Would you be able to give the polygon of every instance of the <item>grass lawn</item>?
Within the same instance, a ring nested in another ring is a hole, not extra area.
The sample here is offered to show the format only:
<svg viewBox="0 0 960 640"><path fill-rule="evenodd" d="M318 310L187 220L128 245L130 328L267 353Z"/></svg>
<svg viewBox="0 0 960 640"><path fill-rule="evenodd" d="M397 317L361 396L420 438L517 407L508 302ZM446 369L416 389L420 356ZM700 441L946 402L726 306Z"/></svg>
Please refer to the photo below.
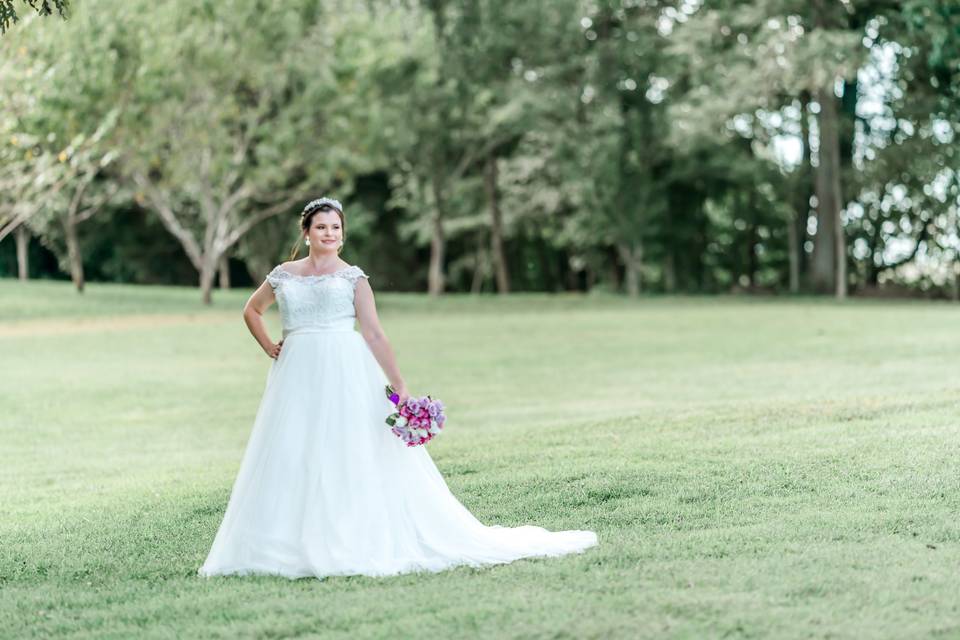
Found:
<svg viewBox="0 0 960 640"><path fill-rule="evenodd" d="M391 578L344 577L321 580L260 577L202 579L195 576L217 530L271 363L249 336L239 314L248 291L217 293L214 306L202 309L196 289L91 284L81 297L67 283L0 280L0 633L3 637L174 638L406 637L579 638L693 637L960 637L960 307L935 303L786 299L650 298L514 295L505 300L456 296L433 301L419 295L377 294L380 314L412 393L439 396L448 405L448 429L428 448L453 491L483 523L596 530L601 544L579 555Z"/></svg>

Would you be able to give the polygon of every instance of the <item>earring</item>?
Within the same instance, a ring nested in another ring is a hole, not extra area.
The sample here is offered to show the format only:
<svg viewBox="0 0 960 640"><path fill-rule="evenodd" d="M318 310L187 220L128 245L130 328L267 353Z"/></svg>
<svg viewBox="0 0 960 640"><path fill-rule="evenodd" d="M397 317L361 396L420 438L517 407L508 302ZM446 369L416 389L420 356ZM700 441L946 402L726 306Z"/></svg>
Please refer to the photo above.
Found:
<svg viewBox="0 0 960 640"><path fill-rule="evenodd" d="M309 239L307 238L304 243L307 246L311 245L310 244Z"/></svg>

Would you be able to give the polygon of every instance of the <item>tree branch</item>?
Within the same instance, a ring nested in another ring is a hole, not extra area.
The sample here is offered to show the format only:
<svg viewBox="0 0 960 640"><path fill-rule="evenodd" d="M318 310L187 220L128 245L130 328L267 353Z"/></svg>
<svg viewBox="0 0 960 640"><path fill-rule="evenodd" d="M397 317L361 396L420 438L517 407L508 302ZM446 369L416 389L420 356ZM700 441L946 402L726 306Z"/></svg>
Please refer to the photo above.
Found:
<svg viewBox="0 0 960 640"><path fill-rule="evenodd" d="M94 215L108 202L116 195L120 188L119 183L114 183L111 189L104 194L100 199L89 205L78 214L76 219L78 223L83 222L89 219Z"/></svg>
<svg viewBox="0 0 960 640"><path fill-rule="evenodd" d="M228 171L223 184L230 190L240 178L241 168L246 159L257 126L260 122L260 115L255 111L250 115L246 130L241 135L231 160L233 166L232 170Z"/></svg>
<svg viewBox="0 0 960 640"><path fill-rule="evenodd" d="M450 180L456 180L473 164L480 159L483 158L490 152L519 134L513 132L490 139L486 143L481 145L472 152L467 152L449 177Z"/></svg>
<svg viewBox="0 0 960 640"><path fill-rule="evenodd" d="M67 215L69 219L75 219L78 210L82 201L85 192L97 174L95 170L85 175L75 189L73 196L69 201Z"/></svg>
<svg viewBox="0 0 960 640"><path fill-rule="evenodd" d="M212 157L209 146L201 151L200 172L200 204L205 220L203 247L204 254L212 247L217 237L217 228L222 222L222 212L215 204L210 186Z"/></svg>
<svg viewBox="0 0 960 640"><path fill-rule="evenodd" d="M24 207L21 213L17 214L9 221L0 227L0 241L38 212L40 211L46 201L41 199L30 203L34 206ZM68 181L68 177L63 177L59 181L55 182L51 189L44 194L48 198L55 197ZM29 199L25 195L24 200Z"/></svg>
<svg viewBox="0 0 960 640"><path fill-rule="evenodd" d="M257 224L269 218L279 214L287 210L299 201L301 197L299 193L293 193L283 200L278 202L263 209L243 221L234 227L232 231L226 236L225 241L224 251L233 245Z"/></svg>
<svg viewBox="0 0 960 640"><path fill-rule="evenodd" d="M54 9L63 18L67 16L68 0L24 0L26 4L36 11L41 16L53 14ZM10 27L14 23L20 21L12 0L0 0L0 35L4 34Z"/></svg>
<svg viewBox="0 0 960 640"><path fill-rule="evenodd" d="M139 172L133 172L133 179L138 186L143 189L153 205L162 222L169 232L179 240L192 264L199 272L203 265L203 253L194 236L180 222L166 200L159 191L146 176Z"/></svg>

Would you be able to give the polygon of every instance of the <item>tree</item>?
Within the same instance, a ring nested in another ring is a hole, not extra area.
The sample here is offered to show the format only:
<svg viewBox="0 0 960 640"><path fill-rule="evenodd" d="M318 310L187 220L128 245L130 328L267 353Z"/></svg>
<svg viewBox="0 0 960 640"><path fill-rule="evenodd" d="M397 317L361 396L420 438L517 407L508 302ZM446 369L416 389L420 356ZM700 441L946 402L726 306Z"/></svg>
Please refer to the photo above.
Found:
<svg viewBox="0 0 960 640"><path fill-rule="evenodd" d="M388 147L400 170L392 176L394 206L406 207L414 217L407 226L419 242L429 242L428 293L439 296L446 287L448 228L452 222L461 234L488 234L498 291L507 292L510 286L504 247L505 228L499 181L500 162L532 125L531 92L516 71L525 52L535 49L537 22L532 19L542 13L545 3L529 3L507 6L497 2L434 0L427 3L429 22L421 22L416 14L408 14L394 48L393 64L385 67L381 76L384 102L393 106L387 130L395 135ZM477 206L487 208L486 220L480 223Z"/></svg>
<svg viewBox="0 0 960 640"><path fill-rule="evenodd" d="M154 8L149 37L140 42L142 62L135 91L137 109L126 122L129 143L124 155L124 166L143 203L159 216L167 230L177 238L198 273L203 302L210 303L214 278L223 256L260 222L276 215L297 213L309 193L346 185L345 178L363 166L364 154L351 155L346 150L364 141L355 133L362 124L343 117L361 96L352 96L342 87L351 81L349 68L338 61L350 59L316 43L336 42L341 47L351 46L350 20L339 22L336 13L321 17L314 1L283 5L283 9L262 13L260 3L253 0L232 1L195 7Z"/></svg>
<svg viewBox="0 0 960 640"><path fill-rule="evenodd" d="M69 6L69 0L23 0L24 3L35 11L41 16L53 14L55 12L62 17L66 17ZM0 35L4 34L12 25L20 20L16 9L15 0L0 0Z"/></svg>
<svg viewBox="0 0 960 640"><path fill-rule="evenodd" d="M691 89L687 106L692 116L685 120L737 126L736 119L749 123L760 113L778 113L781 123L795 122L783 117L782 109L789 108L802 117L807 94L811 96L811 111L816 114L816 129L809 131L816 154L810 154L817 197L817 222L810 265L810 284L817 290L833 290L839 298L846 295L846 245L841 216L845 202L841 181L841 138L840 99L837 87L849 87L868 50L862 45L864 13L871 7L842 3L759 0L753 3L719 2L699 10L678 34L677 44L694 60L714 60L712 69L701 65L692 69L690 81ZM798 202L797 219L784 221L788 224L801 223L806 207ZM855 99L850 109L855 111Z"/></svg>
<svg viewBox="0 0 960 640"><path fill-rule="evenodd" d="M474 151L474 155L464 154L469 160L461 163L469 173L481 175L483 198L489 217L481 230L489 232L489 253L497 291L507 294L511 287L505 244L507 231L505 223L500 182L500 164L516 150L522 139L548 111L548 105L537 99L538 81L545 66L554 61L557 51L549 47L554 31L563 20L571 20L573 16L570 3L544 2L504 3L497 0L462 0L458 2L435 2L431 5L439 31L437 39L438 54L444 62L444 72L456 85L456 93L464 110L463 130L458 132L458 143Z"/></svg>
<svg viewBox="0 0 960 640"><path fill-rule="evenodd" d="M118 190L117 182L104 179L104 173L117 157L115 132L118 118L128 97L124 88L132 72L123 57L123 12L106 17L82 5L74 20L32 33L24 30L10 36L2 43L30 63L14 66L0 76L0 87L8 98L9 112L16 142L10 141L13 148L30 141L24 161L9 164L10 176L20 176L23 185L54 183L57 189L18 190L17 208L19 212L0 232L0 237L26 223L58 255L63 269L69 273L78 291L82 292L85 284L83 257L78 227L95 214Z"/></svg>

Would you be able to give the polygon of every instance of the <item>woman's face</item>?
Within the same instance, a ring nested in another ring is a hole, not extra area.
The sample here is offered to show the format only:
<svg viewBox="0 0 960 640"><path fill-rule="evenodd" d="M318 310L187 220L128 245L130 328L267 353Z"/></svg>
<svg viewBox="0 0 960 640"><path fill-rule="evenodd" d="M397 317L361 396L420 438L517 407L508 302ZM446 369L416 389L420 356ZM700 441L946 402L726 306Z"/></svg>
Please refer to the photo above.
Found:
<svg viewBox="0 0 960 640"><path fill-rule="evenodd" d="M343 235L340 217L335 211L322 211L312 216L311 225L305 234L310 242L310 247L312 251L326 252L331 251L335 253L339 248Z"/></svg>

